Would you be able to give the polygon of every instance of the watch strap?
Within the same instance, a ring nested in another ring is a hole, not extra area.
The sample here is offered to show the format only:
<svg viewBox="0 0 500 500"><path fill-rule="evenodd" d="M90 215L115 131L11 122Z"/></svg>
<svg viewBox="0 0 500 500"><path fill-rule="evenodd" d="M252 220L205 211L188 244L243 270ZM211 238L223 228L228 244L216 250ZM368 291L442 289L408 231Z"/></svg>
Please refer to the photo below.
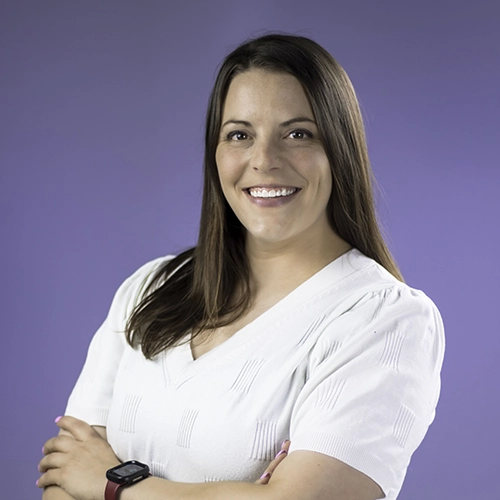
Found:
<svg viewBox="0 0 500 500"><path fill-rule="evenodd" d="M106 485L105 492L105 500L117 500L118 498L118 494L117 496L118 490L124 485L116 483L115 483L109 480L108 480Z"/></svg>

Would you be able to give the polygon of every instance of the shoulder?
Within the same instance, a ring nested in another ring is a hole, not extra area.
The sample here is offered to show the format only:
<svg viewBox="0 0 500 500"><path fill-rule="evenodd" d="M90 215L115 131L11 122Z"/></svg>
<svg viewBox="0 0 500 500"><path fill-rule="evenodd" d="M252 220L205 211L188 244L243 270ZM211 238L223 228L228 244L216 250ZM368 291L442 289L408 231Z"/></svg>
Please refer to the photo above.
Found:
<svg viewBox="0 0 500 500"><path fill-rule="evenodd" d="M330 352L330 343L347 342L360 347L368 344L377 345L377 350L384 349L384 345L399 342L404 338L406 343L434 345L440 359L444 348L444 328L440 312L434 303L423 291L413 288L398 280L380 265L357 250L353 250L343 257L342 272L336 274L342 277L330 289L323 303L329 308L322 325L323 330L316 348Z"/></svg>
<svg viewBox="0 0 500 500"><path fill-rule="evenodd" d="M395 278L379 264L364 256L361 260L372 263L365 268L365 285L360 288L356 304L351 311L356 318L357 327L350 332L351 341L368 349L377 359L380 364L389 367L402 367L406 361L406 366L417 366L421 362L427 364L429 373L439 372L443 360L445 345L444 327L441 315L435 303L423 291L411 287Z"/></svg>
<svg viewBox="0 0 500 500"><path fill-rule="evenodd" d="M135 284L143 285L149 283L154 277L159 270L170 261L176 257L172 255L168 255L166 256L162 256L147 262L141 266L127 278L124 282L124 284L128 284L129 286Z"/></svg>
<svg viewBox="0 0 500 500"><path fill-rule="evenodd" d="M361 303L370 302L377 303L378 313L385 312L389 314L403 311L408 315L433 316L440 313L434 303L423 291L413 288L407 284L398 280L379 264L357 250L353 250L346 255L346 264L351 270L345 284L346 291L358 300L362 299Z"/></svg>
<svg viewBox="0 0 500 500"><path fill-rule="evenodd" d="M116 311L121 317L127 317L139 303L143 298L145 293L159 271L169 262L175 257L171 255L160 257L147 262L140 267L122 282L115 294L111 307L111 312Z"/></svg>

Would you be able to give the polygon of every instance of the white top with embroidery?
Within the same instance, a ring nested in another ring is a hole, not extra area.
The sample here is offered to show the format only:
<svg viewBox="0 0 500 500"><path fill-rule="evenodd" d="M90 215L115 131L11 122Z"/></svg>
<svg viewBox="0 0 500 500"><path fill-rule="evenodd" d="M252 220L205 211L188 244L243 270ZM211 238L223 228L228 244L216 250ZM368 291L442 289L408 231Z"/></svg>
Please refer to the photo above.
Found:
<svg viewBox="0 0 500 500"><path fill-rule="evenodd" d="M143 266L122 284L115 296L108 317L93 338L85 365L69 400L66 412L91 424L106 426L109 441L121 461L135 459L149 464L154 475L181 482L232 480L253 481L259 477L287 438L291 439L291 450L311 450L335 457L368 475L381 486L388 500L394 500L400 490L411 456L422 440L434 416L440 389L440 373L444 349L443 325L438 310L426 295L398 281L379 265L356 250L351 250L324 268L267 311L228 340L194 361L189 343L172 349L149 361L127 344L123 333L126 320L137 303L145 282L169 257L158 259Z"/></svg>

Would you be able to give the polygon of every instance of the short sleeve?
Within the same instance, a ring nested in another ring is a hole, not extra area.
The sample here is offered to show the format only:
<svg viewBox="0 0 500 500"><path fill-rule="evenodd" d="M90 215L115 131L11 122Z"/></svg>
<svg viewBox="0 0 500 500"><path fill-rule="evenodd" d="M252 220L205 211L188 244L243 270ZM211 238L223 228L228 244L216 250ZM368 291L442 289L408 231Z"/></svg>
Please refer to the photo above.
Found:
<svg viewBox="0 0 500 500"><path fill-rule="evenodd" d="M81 419L91 425L106 426L113 395L113 390L116 374L125 350L130 348L126 341L125 334L126 321L138 303L144 290L157 270L169 257L164 257L147 263L122 283L115 295L106 319L94 335L90 344L84 366L69 398L65 414Z"/></svg>
<svg viewBox="0 0 500 500"><path fill-rule="evenodd" d="M395 499L401 486L412 454L421 442L434 417L440 390L440 373L444 352L444 330L439 311L426 295L403 285L366 294L355 305L330 324L316 344L310 356L308 379L297 400L291 419L291 450L307 450L319 452L339 459L370 477L381 487L388 499Z"/></svg>

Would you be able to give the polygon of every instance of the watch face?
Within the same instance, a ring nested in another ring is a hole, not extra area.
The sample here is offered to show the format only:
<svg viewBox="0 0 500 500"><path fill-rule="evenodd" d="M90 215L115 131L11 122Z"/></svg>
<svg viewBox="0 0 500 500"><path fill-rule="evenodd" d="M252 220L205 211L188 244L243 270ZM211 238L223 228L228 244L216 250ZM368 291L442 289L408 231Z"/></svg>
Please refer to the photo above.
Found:
<svg viewBox="0 0 500 500"><path fill-rule="evenodd" d="M148 466L137 461L132 460L119 465L107 471L106 476L108 480L120 484L129 484L137 480L148 477L149 473L149 468Z"/></svg>
<svg viewBox="0 0 500 500"><path fill-rule="evenodd" d="M133 464L125 464L121 467L119 469L115 469L114 473L119 476L124 478L139 471L141 471L145 468L141 465L140 465L132 463Z"/></svg>

